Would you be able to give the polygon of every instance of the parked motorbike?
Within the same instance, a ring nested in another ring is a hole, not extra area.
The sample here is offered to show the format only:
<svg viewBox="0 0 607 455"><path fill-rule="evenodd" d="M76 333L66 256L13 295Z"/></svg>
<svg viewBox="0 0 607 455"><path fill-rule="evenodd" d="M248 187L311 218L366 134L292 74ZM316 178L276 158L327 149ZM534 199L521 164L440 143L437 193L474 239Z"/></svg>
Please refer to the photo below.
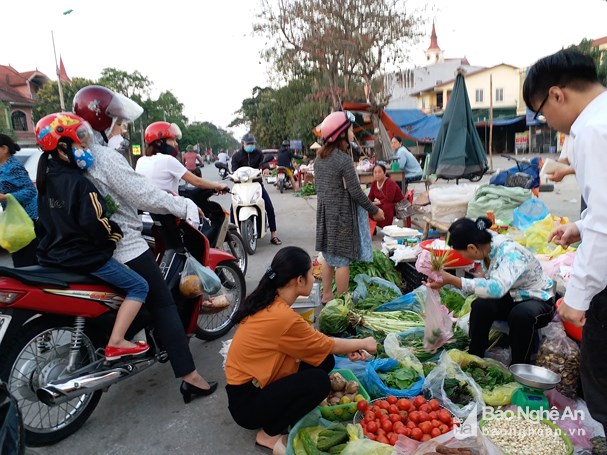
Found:
<svg viewBox="0 0 607 455"><path fill-rule="evenodd" d="M219 170L220 174L224 179L228 178L235 182L231 192L232 198L232 210L247 251L251 255L255 253L257 246L257 240L264 237L269 228L266 214L265 205L262 195L262 171L249 167L242 167L230 174L227 165L217 161L215 165Z"/></svg>
<svg viewBox="0 0 607 455"><path fill-rule="evenodd" d="M293 189L292 184L287 172L287 168L282 166L277 166L277 178L276 185L281 193L284 193L284 189Z"/></svg>
<svg viewBox="0 0 607 455"><path fill-rule="evenodd" d="M151 318L144 305L127 334L128 339L144 329L151 348L144 357L127 357L111 362L105 360L103 349L107 342L115 319L115 312L124 296L95 277L68 272L57 268L34 266L18 269L0 267L0 379L4 380L23 412L27 443L32 446L42 446L56 443L78 430L92 413L107 388L148 368L157 362L166 362L168 357L151 324ZM186 333L208 340L223 336L233 326L232 317L245 297L245 279L233 256L209 246L208 240L194 227L169 215L154 216L154 232L158 264L177 305ZM218 274L230 305L222 309L211 309L202 305L202 298L184 298L179 291L180 276L186 261L186 251Z"/></svg>
<svg viewBox="0 0 607 455"><path fill-rule="evenodd" d="M186 185L179 188L179 194L194 201L201 209L207 218L200 226L200 230L208 239L212 247L221 249L229 253L235 257L243 274L246 274L248 262L248 255L244 240L238 231L238 227L233 223L230 222L230 214L218 203L209 199L215 192L209 189L200 189L190 185Z"/></svg>

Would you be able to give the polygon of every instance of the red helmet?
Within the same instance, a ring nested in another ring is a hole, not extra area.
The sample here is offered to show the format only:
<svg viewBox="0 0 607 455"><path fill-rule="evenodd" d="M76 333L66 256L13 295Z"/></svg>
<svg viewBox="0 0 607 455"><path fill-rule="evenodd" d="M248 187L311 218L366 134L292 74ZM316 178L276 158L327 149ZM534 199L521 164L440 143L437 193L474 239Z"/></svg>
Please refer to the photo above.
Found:
<svg viewBox="0 0 607 455"><path fill-rule="evenodd" d="M54 113L46 116L37 122L35 129L36 141L38 146L45 152L50 152L56 149L60 138L65 137L69 138L76 143L86 147L92 143L93 139L93 132L89 123L79 116L71 113Z"/></svg>
<svg viewBox="0 0 607 455"><path fill-rule="evenodd" d="M175 124L162 121L151 123L146 129L144 136L146 144L150 144L155 141L161 139L173 139L177 140L181 139L182 135L180 128Z"/></svg>
<svg viewBox="0 0 607 455"><path fill-rule="evenodd" d="M338 112L334 112L328 115L323 121L320 126L321 136L325 143L331 143L336 141L342 133L346 131L354 121L354 115L347 111L342 111Z"/></svg>
<svg viewBox="0 0 607 455"><path fill-rule="evenodd" d="M74 97L73 102L73 109L76 114L87 120L95 131L104 132L113 125L112 124L115 119L120 119L126 122L132 123L143 113L143 109L138 104L126 97L101 86L92 85L83 88L78 91Z"/></svg>

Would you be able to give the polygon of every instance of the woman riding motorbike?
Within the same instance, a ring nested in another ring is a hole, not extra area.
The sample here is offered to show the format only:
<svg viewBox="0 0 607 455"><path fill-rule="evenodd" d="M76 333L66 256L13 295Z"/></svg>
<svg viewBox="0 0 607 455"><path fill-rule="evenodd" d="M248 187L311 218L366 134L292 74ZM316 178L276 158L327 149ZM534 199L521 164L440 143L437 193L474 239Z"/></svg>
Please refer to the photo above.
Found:
<svg viewBox="0 0 607 455"><path fill-rule="evenodd" d="M138 210L161 214L172 214L180 218L194 219L198 217L198 207L189 199L173 196L151 184L146 177L134 171L125 158L107 146L107 133L118 119L132 123L144 110L133 101L104 87L98 86L87 86L77 92L73 101L74 112L88 121L97 134L99 143L93 144L90 149L96 164L89 170L88 175L104 198L112 200L117 208L112 218L120 227L124 236L114 252L114 258L130 267L148 282L149 290L146 306L150 312L163 344L168 354L175 376L182 379L180 390L186 403L192 396L203 396L212 394L218 386L216 382L207 382L196 370L182 323L174 301L151 251L141 233L143 225Z"/></svg>

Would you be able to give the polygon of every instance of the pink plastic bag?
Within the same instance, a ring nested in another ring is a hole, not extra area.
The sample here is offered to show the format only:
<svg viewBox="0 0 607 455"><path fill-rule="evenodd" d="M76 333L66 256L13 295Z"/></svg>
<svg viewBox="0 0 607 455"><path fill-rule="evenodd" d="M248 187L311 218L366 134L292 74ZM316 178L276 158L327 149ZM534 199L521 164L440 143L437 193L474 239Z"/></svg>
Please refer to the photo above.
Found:
<svg viewBox="0 0 607 455"><path fill-rule="evenodd" d="M431 261L431 256L430 252L426 250L422 250L419 254L417 258L415 266L417 271L429 277L433 281L442 282L442 277L440 273L432 270Z"/></svg>
<svg viewBox="0 0 607 455"><path fill-rule="evenodd" d="M427 352L434 353L439 348L450 340L453 336L453 324L454 320L450 316L447 308L441 304L439 292L428 287L426 293L425 312L424 348Z"/></svg>

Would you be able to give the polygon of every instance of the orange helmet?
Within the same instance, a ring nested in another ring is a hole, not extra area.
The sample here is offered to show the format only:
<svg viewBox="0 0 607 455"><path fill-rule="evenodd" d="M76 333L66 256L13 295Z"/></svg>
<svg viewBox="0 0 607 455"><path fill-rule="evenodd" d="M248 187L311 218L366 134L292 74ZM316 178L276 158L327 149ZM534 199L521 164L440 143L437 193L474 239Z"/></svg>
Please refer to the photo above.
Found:
<svg viewBox="0 0 607 455"><path fill-rule="evenodd" d="M56 149L59 142L60 138L65 137L70 139L76 143L86 147L93 142L93 132L89 123L79 116L71 113L56 113L45 116L36 123L35 132L37 145L45 152L50 152Z"/></svg>
<svg viewBox="0 0 607 455"><path fill-rule="evenodd" d="M145 141L148 145L157 140L164 139L173 139L177 140L181 139L182 135L180 128L175 124L162 121L151 123L146 129L144 135Z"/></svg>

